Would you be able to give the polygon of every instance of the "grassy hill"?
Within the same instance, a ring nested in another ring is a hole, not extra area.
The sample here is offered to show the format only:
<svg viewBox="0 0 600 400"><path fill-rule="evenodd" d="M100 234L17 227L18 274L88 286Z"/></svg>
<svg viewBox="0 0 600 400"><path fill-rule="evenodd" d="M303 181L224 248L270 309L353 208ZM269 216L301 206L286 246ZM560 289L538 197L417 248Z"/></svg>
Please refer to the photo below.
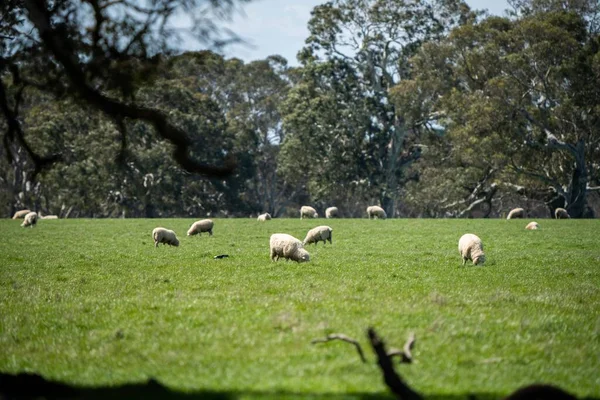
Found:
<svg viewBox="0 0 600 400"><path fill-rule="evenodd" d="M410 332L416 333L415 363L396 367L413 388L433 398L460 398L472 393L485 398L500 397L523 385L536 382L551 382L579 396L600 397L600 220L539 220L541 231L524 231L527 220L323 220L276 219L263 223L242 219L215 219L214 236L185 237L192 219L132 220L41 220L35 228L20 228L19 221L1 220L0 265L0 372L14 374L21 372L39 373L47 379L81 387L107 387L156 380L169 389L148 389L156 395L232 398L385 398L389 396L364 333L367 327L374 326L390 347L401 347ZM302 239L309 228L325 223L333 228L333 245L309 246L311 263L270 262L268 245L270 233L285 232ZM485 266L462 265L457 246L460 235L475 232L483 241L487 260ZM369 362L364 365L350 344L339 342L311 345L311 340L333 332L346 334L361 341ZM153 246L151 230L159 225L177 231L181 247ZM229 258L214 260L217 254L228 254Z"/></svg>

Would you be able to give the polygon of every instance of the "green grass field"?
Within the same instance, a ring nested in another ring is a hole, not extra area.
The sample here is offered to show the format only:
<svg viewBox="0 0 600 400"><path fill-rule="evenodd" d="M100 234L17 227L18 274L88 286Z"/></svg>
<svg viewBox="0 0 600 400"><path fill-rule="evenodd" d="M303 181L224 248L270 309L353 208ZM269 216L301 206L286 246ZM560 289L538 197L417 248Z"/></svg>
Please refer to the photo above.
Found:
<svg viewBox="0 0 600 400"><path fill-rule="evenodd" d="M20 221L0 220L3 239L0 245L0 372L15 374L21 372L38 373L50 380L83 387L109 387L155 379L176 393L231 399L311 398L316 399L388 398L388 394L365 336L366 327L374 326L390 347L402 347L410 331L416 333L415 363L396 367L414 389L432 398L461 398L471 394L487 398L501 397L523 385L538 382L553 383L579 396L600 397L600 220L539 220L541 231L524 231L526 220L306 220L276 219L262 224L250 219L215 219L215 236L185 237L192 219L134 220L41 220L34 229L19 227ZM302 239L308 229L324 223L333 227L333 246L309 246L311 263L270 262L268 244L271 233L286 232ZM466 232L476 233L485 242L486 265L462 267L456 242ZM310 340L335 332L344 333L361 341L370 362L362 364L352 346L341 341L312 346ZM153 246L151 230L158 225L177 231L181 247ZM231 257L215 261L214 255L227 253Z"/></svg>

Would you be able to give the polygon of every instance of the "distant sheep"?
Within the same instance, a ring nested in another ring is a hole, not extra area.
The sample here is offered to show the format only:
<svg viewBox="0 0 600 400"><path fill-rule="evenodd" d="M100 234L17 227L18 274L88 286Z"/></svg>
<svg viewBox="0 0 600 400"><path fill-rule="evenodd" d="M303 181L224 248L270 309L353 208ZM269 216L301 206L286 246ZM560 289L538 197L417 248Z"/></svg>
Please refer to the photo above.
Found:
<svg viewBox="0 0 600 400"><path fill-rule="evenodd" d="M525 218L525 210L522 208L516 208L512 210L508 213L507 220L519 218Z"/></svg>
<svg viewBox="0 0 600 400"><path fill-rule="evenodd" d="M28 209L24 209L19 211L16 211L12 218L13 220L24 218L27 214L31 212L32 211Z"/></svg>
<svg viewBox="0 0 600 400"><path fill-rule="evenodd" d="M562 208L557 208L555 211L555 218L558 219L569 219L570 217L566 209Z"/></svg>
<svg viewBox="0 0 600 400"><path fill-rule="evenodd" d="M387 215L384 209L378 206L368 206L367 209L368 218L371 219L377 218L378 219L386 219Z"/></svg>
<svg viewBox="0 0 600 400"><path fill-rule="evenodd" d="M458 246L459 253L461 254L464 266L467 260L472 260L474 265L479 265L485 263L485 256L483 250L483 246L482 242L480 238L473 234L465 234L460 238Z"/></svg>
<svg viewBox="0 0 600 400"><path fill-rule="evenodd" d="M212 220L208 219L204 219L204 220L197 221L193 223L187 232L187 236L192 236L197 234L201 234L203 232L208 232L211 237L213 234L213 228L214 224Z"/></svg>
<svg viewBox="0 0 600 400"><path fill-rule="evenodd" d="M265 213L258 216L257 221L265 221L273 219L269 213Z"/></svg>
<svg viewBox="0 0 600 400"><path fill-rule="evenodd" d="M32 227L36 225L38 217L38 214L35 212L30 212L25 215L23 223L20 225L23 227Z"/></svg>
<svg viewBox="0 0 600 400"><path fill-rule="evenodd" d="M334 218L338 217L338 215L339 211L337 207L328 207L325 212L326 218Z"/></svg>
<svg viewBox="0 0 600 400"><path fill-rule="evenodd" d="M313 243L318 244L319 241L323 241L325 246L327 240L332 244L332 228L328 226L318 226L308 231L308 232L302 244L305 245Z"/></svg>
<svg viewBox="0 0 600 400"><path fill-rule="evenodd" d="M281 233L271 235L270 240L270 256L272 261L278 261L281 256L287 260L291 260L299 262L305 262L310 260L310 255L303 247L302 242L290 235Z"/></svg>
<svg viewBox="0 0 600 400"><path fill-rule="evenodd" d="M524 228L527 230L535 230L539 229L539 224L537 222L533 222L528 223L526 227Z"/></svg>
<svg viewBox="0 0 600 400"><path fill-rule="evenodd" d="M159 243L166 244L177 247L179 245L179 241L174 231L166 229L167 228L157 227L152 231L152 235L154 242L156 248Z"/></svg>
<svg viewBox="0 0 600 400"><path fill-rule="evenodd" d="M301 219L308 218L318 218L318 214L316 210L312 207L308 206L302 206L300 210L301 218Z"/></svg>
<svg viewBox="0 0 600 400"><path fill-rule="evenodd" d="M43 215L45 216L40 216L40 219L49 220L58 219L60 218L56 215Z"/></svg>

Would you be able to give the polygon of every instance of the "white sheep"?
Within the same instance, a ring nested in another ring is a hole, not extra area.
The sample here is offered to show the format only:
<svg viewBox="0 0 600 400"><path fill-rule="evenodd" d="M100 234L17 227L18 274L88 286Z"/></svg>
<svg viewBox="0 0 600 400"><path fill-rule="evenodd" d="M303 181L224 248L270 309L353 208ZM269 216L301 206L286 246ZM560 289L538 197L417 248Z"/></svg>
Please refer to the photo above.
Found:
<svg viewBox="0 0 600 400"><path fill-rule="evenodd" d="M531 221L533 222L528 223L526 227L524 228L527 230L535 230L539 229L539 224L537 222Z"/></svg>
<svg viewBox="0 0 600 400"><path fill-rule="evenodd" d="M211 236L213 235L213 231L212 231L214 224L212 220L208 219L204 219L204 220L197 221L193 223L187 232L187 236L192 236L197 234L201 234L203 232L208 232L210 237Z"/></svg>
<svg viewBox="0 0 600 400"><path fill-rule="evenodd" d="M458 245L458 249L463 261L464 266L467 260L472 260L474 265L479 265L485 263L485 256L483 250L483 245L481 239L477 236L473 234L464 234L460 239Z"/></svg>
<svg viewBox="0 0 600 400"><path fill-rule="evenodd" d="M332 228L328 226L318 226L308 231L308 232L303 242L303 245L314 243L317 245L319 241L323 241L325 246L327 240L332 244Z"/></svg>
<svg viewBox="0 0 600 400"><path fill-rule="evenodd" d="M291 260L299 262L305 262L310 260L310 255L303 247L302 242L290 235L281 233L277 233L270 236L270 256L272 261L277 261L281 256L287 260Z"/></svg>
<svg viewBox="0 0 600 400"><path fill-rule="evenodd" d="M23 223L20 225L23 227L32 227L36 225L38 217L38 214L35 212L30 212L25 215Z"/></svg>
<svg viewBox="0 0 600 400"><path fill-rule="evenodd" d="M157 227L152 231L152 235L154 242L156 248L159 243L167 244L175 247L179 246L179 241L174 231L166 229L167 228Z"/></svg>
<svg viewBox="0 0 600 400"><path fill-rule="evenodd" d="M32 211L28 209L25 209L18 211L13 215L12 219L19 219L24 218L27 214L31 212Z"/></svg>
<svg viewBox="0 0 600 400"><path fill-rule="evenodd" d="M257 221L264 221L271 220L272 217L271 216L269 213L265 213L258 216Z"/></svg>
<svg viewBox="0 0 600 400"><path fill-rule="evenodd" d="M46 219L51 220L58 219L60 218L56 215L43 215L45 216L40 216L41 219L48 220Z"/></svg>
<svg viewBox="0 0 600 400"><path fill-rule="evenodd" d="M525 210L522 208L516 208L512 210L508 213L507 220L519 218L525 218Z"/></svg>
<svg viewBox="0 0 600 400"><path fill-rule="evenodd" d="M339 211L337 207L328 207L325 212L326 218L334 218L338 216Z"/></svg>
<svg viewBox="0 0 600 400"><path fill-rule="evenodd" d="M368 207L367 208L367 212L369 219L375 219L373 218L382 219L386 219L387 215L384 209L378 206L370 206Z"/></svg>
<svg viewBox="0 0 600 400"><path fill-rule="evenodd" d="M301 219L308 218L318 218L318 214L316 210L312 207L308 206L302 206L300 210L301 218Z"/></svg>
<svg viewBox="0 0 600 400"><path fill-rule="evenodd" d="M555 218L558 219L570 219L570 215L568 213L566 209L562 208L557 208L555 211Z"/></svg>

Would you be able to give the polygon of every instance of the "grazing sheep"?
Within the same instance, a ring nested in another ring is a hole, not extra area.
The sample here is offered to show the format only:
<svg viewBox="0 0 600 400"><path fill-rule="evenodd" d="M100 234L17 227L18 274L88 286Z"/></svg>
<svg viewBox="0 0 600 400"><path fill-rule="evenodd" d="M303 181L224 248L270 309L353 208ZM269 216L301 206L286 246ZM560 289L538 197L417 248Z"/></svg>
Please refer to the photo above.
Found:
<svg viewBox="0 0 600 400"><path fill-rule="evenodd" d="M273 219L269 213L265 213L258 216L257 221L265 221Z"/></svg>
<svg viewBox="0 0 600 400"><path fill-rule="evenodd" d="M179 246L179 241L174 231L166 229L167 228L157 227L152 231L152 235L154 242L156 248L159 243L167 244L175 247Z"/></svg>
<svg viewBox="0 0 600 400"><path fill-rule="evenodd" d="M338 216L339 211L337 207L330 207L325 210L326 218L334 218Z"/></svg>
<svg viewBox="0 0 600 400"><path fill-rule="evenodd" d="M46 215L44 216L40 216L40 219L45 219L43 220L50 219L58 219L60 218L56 215Z"/></svg>
<svg viewBox="0 0 600 400"><path fill-rule="evenodd" d="M370 206L368 207L367 208L367 212L369 219L375 219L373 218L382 219L386 219L387 215L384 209L378 206Z"/></svg>
<svg viewBox="0 0 600 400"><path fill-rule="evenodd" d="M309 206L302 206L300 210L301 215L301 219L308 218L318 218L318 214L316 210L313 208Z"/></svg>
<svg viewBox="0 0 600 400"><path fill-rule="evenodd" d="M317 245L319 241L323 241L325 246L327 240L332 244L332 228L328 226L318 226L308 231L308 232L303 242L303 245L314 243Z"/></svg>
<svg viewBox="0 0 600 400"><path fill-rule="evenodd" d="M28 209L24 209L16 212L15 213L12 218L13 219L19 219L23 218L32 211Z"/></svg>
<svg viewBox="0 0 600 400"><path fill-rule="evenodd" d="M480 238L473 234L465 234L460 238L458 246L459 253L461 254L463 261L464 266L467 260L472 260L474 265L484 264L485 260L485 256L483 250L483 245Z"/></svg>
<svg viewBox="0 0 600 400"><path fill-rule="evenodd" d="M208 219L198 221L194 222L187 232L187 236L192 236L197 234L201 234L203 232L208 232L211 237L213 235L213 231L212 231L214 224L212 220Z"/></svg>
<svg viewBox="0 0 600 400"><path fill-rule="evenodd" d="M290 235L281 233L271 235L270 240L270 256L272 261L277 261L281 256L287 260L291 260L299 262L305 262L310 260L310 255L303 247L302 242Z"/></svg>
<svg viewBox="0 0 600 400"><path fill-rule="evenodd" d="M30 212L25 215L23 223L20 225L23 227L32 227L36 225L38 217L38 214L35 212Z"/></svg>
<svg viewBox="0 0 600 400"><path fill-rule="evenodd" d="M533 222L528 223L526 227L524 228L527 230L535 230L539 229L539 224L537 222Z"/></svg>
<svg viewBox="0 0 600 400"><path fill-rule="evenodd" d="M558 219L569 219L570 217L566 209L562 208L557 208L555 211L555 218Z"/></svg>
<svg viewBox="0 0 600 400"><path fill-rule="evenodd" d="M519 218L524 218L525 216L525 210L522 208L516 208L512 210L508 213L507 220Z"/></svg>

